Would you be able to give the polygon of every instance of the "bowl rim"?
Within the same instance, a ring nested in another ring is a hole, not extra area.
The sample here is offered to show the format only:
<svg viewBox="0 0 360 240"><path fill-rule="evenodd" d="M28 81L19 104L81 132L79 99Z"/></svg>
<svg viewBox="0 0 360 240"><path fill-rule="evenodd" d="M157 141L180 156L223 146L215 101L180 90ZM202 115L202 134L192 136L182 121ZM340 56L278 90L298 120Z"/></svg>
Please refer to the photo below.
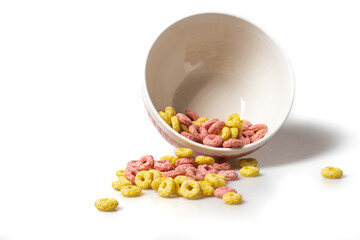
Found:
<svg viewBox="0 0 360 240"><path fill-rule="evenodd" d="M191 15L180 19L170 25L165 29L161 33L154 41L147 55L145 67L145 74L142 86L142 94L144 103L151 116L158 126L172 139L181 145L188 147L194 146L197 149L202 149L206 152L216 152L221 155L235 155L255 151L258 149L271 139L279 130L289 116L295 99L295 74L288 56L275 38L262 28L259 27L246 18L227 13L213 12L205 12ZM147 90L147 77L146 79L149 57L152 52L154 46L166 31L176 24L186 19L200 16L203 15L209 15L229 17L242 21L254 28L266 36L272 42L283 58L285 64L284 68L288 71L291 90L291 101L289 101L286 114L282 115L282 120L276 129L267 134L261 139L253 143L237 148L227 148L213 147L198 143L184 137L169 126L160 116L155 108ZM205 152L200 150L196 150L199 152Z"/></svg>

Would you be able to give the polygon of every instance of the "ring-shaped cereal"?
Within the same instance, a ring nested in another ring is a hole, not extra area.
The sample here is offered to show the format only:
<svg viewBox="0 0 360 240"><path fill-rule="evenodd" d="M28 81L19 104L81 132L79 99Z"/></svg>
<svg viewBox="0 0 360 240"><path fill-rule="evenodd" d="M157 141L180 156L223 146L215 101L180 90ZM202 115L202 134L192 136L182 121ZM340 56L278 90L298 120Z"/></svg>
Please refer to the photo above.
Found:
<svg viewBox="0 0 360 240"><path fill-rule="evenodd" d="M258 131L252 136L250 138L251 143L255 142L259 140L265 136L267 131L268 130L262 129L261 129Z"/></svg>
<svg viewBox="0 0 360 240"><path fill-rule="evenodd" d="M189 133L189 129L185 124L181 123L180 124L180 131L184 131Z"/></svg>
<svg viewBox="0 0 360 240"><path fill-rule="evenodd" d="M231 163L229 161L225 160L217 160L212 166L217 170L226 170L231 169Z"/></svg>
<svg viewBox="0 0 360 240"><path fill-rule="evenodd" d="M135 168L128 167L130 168L126 168L124 176L127 178L125 179L127 179L134 184L135 184L135 177L138 172L139 171Z"/></svg>
<svg viewBox="0 0 360 240"><path fill-rule="evenodd" d="M212 119L207 120L203 122L201 126L203 126L206 130L210 130L209 129L212 125L213 124L219 121L220 120L216 118L212 118Z"/></svg>
<svg viewBox="0 0 360 240"><path fill-rule="evenodd" d="M176 114L176 112L174 108L170 106L169 106L165 107L165 108L164 112L170 117L177 115Z"/></svg>
<svg viewBox="0 0 360 240"><path fill-rule="evenodd" d="M230 136L230 138L235 139L236 139L239 133L239 132L238 128L230 128L230 133L231 131Z"/></svg>
<svg viewBox="0 0 360 240"><path fill-rule="evenodd" d="M226 127L223 127L219 135L223 138L223 141L225 141L229 139L231 135L231 131L230 128ZM236 129L238 128L234 128L232 129Z"/></svg>
<svg viewBox="0 0 360 240"><path fill-rule="evenodd" d="M240 121L240 117L238 113L233 113L235 114L231 114L228 119L228 121Z"/></svg>
<svg viewBox="0 0 360 240"><path fill-rule="evenodd" d="M168 197L173 194L174 194L175 190L175 182L173 178L167 177L169 178L165 178L161 183L158 188L158 194L162 197Z"/></svg>
<svg viewBox="0 0 360 240"><path fill-rule="evenodd" d="M191 125L192 125L192 120L185 115L186 114L181 113L177 113L176 115L180 123L182 123L188 127Z"/></svg>
<svg viewBox="0 0 360 240"><path fill-rule="evenodd" d="M225 125L224 121L218 121L214 123L209 127L208 132L210 134L215 134L215 135L219 134Z"/></svg>
<svg viewBox="0 0 360 240"><path fill-rule="evenodd" d="M196 179L196 175L198 171L195 167L193 168L186 168L185 170L185 174L189 179L194 180Z"/></svg>
<svg viewBox="0 0 360 240"><path fill-rule="evenodd" d="M185 173L185 171L178 169L174 169L176 170L166 171L160 172L162 173L162 177L169 178L174 178L180 175L186 174Z"/></svg>
<svg viewBox="0 0 360 240"><path fill-rule="evenodd" d="M135 177L135 184L139 187L143 189L146 189L151 187L151 184L153 177L152 173L147 171L139 171Z"/></svg>
<svg viewBox="0 0 360 240"><path fill-rule="evenodd" d="M171 126L176 132L180 132L180 124L178 118L175 116L173 116L169 119L171 120Z"/></svg>
<svg viewBox="0 0 360 240"><path fill-rule="evenodd" d="M195 120L199 119L199 115L195 112L191 110L185 110L185 115L191 119L193 121L197 121Z"/></svg>
<svg viewBox="0 0 360 240"><path fill-rule="evenodd" d="M202 125L205 121L210 120L206 117L201 117L199 118L195 121L191 122L194 124L196 124L202 126Z"/></svg>
<svg viewBox="0 0 360 240"><path fill-rule="evenodd" d="M204 181L198 181L198 183L201 189L202 194L208 196L212 196L214 193L214 189L208 182Z"/></svg>
<svg viewBox="0 0 360 240"><path fill-rule="evenodd" d="M155 160L154 167L155 169L162 172L163 171L168 171L173 170L173 166L171 162L167 160L157 160L156 162Z"/></svg>
<svg viewBox="0 0 360 240"><path fill-rule="evenodd" d="M239 172L242 176L249 177L254 177L259 175L259 168L251 166L244 166L246 167L242 167L239 171Z"/></svg>
<svg viewBox="0 0 360 240"><path fill-rule="evenodd" d="M198 167L198 171L200 171L204 176L209 173L217 174L218 172L212 165L202 164L204 165L199 165Z"/></svg>
<svg viewBox="0 0 360 240"><path fill-rule="evenodd" d="M132 185L132 183L126 179L127 180L120 180L114 181L112 182L112 186L115 190L119 190L119 191L125 186Z"/></svg>
<svg viewBox="0 0 360 240"><path fill-rule="evenodd" d="M225 121L225 126L231 128L238 128L238 129L240 132L243 131L244 127L242 123L239 121Z"/></svg>
<svg viewBox="0 0 360 240"><path fill-rule="evenodd" d="M171 121L171 119L169 115L162 111L160 111L158 112L162 119L170 126L172 126Z"/></svg>
<svg viewBox="0 0 360 240"><path fill-rule="evenodd" d="M239 139L231 139L233 138L229 139L223 142L223 144L222 144L224 148L237 148L243 146L243 144L241 140Z"/></svg>
<svg viewBox="0 0 360 240"><path fill-rule="evenodd" d="M208 165L213 165L215 162L214 158L207 156L197 156L195 159L195 163L199 165L207 164Z"/></svg>
<svg viewBox="0 0 360 240"><path fill-rule="evenodd" d="M163 181L165 180L165 177L159 177L161 178L156 178L152 181L151 186L152 189L157 191L159 186L162 182Z"/></svg>
<svg viewBox="0 0 360 240"><path fill-rule="evenodd" d="M200 142L200 140L192 135L192 134L185 131L181 131L180 134L184 137L192 141L196 142Z"/></svg>
<svg viewBox="0 0 360 240"><path fill-rule="evenodd" d="M97 209L101 211L112 211L116 209L118 205L118 203L116 199L110 198L100 198L102 199L97 199L94 204Z"/></svg>
<svg viewBox="0 0 360 240"><path fill-rule="evenodd" d="M225 176L226 181L230 181L238 179L238 175L237 172L236 172L232 170L222 170L217 173L217 174Z"/></svg>
<svg viewBox="0 0 360 240"><path fill-rule="evenodd" d="M229 192L225 193L222 197L223 201L227 204L236 204L240 203L243 197L240 194L232 192Z"/></svg>
<svg viewBox="0 0 360 240"><path fill-rule="evenodd" d="M343 171L341 169L334 167L329 166L324 168L321 171L321 175L326 178L334 179L338 179L339 178L343 175Z"/></svg>
<svg viewBox="0 0 360 240"><path fill-rule="evenodd" d="M184 158L191 157L193 154L194 153L192 149L188 148L179 148L175 149L175 155L180 158Z"/></svg>
<svg viewBox="0 0 360 240"><path fill-rule="evenodd" d="M154 164L154 159L152 155L146 155L144 156L143 156L138 160L137 165L137 169L140 171L144 170L148 170L152 168L153 168Z"/></svg>
<svg viewBox="0 0 360 240"><path fill-rule="evenodd" d="M249 129L253 124L249 121L246 120L242 123L244 127L243 131L249 130Z"/></svg>
<svg viewBox="0 0 360 240"><path fill-rule="evenodd" d="M175 184L175 193L180 196L182 196L182 194L180 190L182 183L190 179L186 176L178 176L174 178Z"/></svg>
<svg viewBox="0 0 360 240"><path fill-rule="evenodd" d="M171 162L174 167L176 162L179 158L176 156L163 156L159 159L162 160L167 160Z"/></svg>
<svg viewBox="0 0 360 240"><path fill-rule="evenodd" d="M240 167L251 166L256 167L258 165L258 161L254 158L241 158L243 159L239 159L239 163Z"/></svg>
<svg viewBox="0 0 360 240"><path fill-rule="evenodd" d="M206 182L207 182L212 186L216 188L218 188L225 187L226 185L225 177L221 175L209 173L210 174L206 174L204 178Z"/></svg>
<svg viewBox="0 0 360 240"><path fill-rule="evenodd" d="M120 176L124 176L125 172L125 170L118 170L117 169L116 174L119 178Z"/></svg>
<svg viewBox="0 0 360 240"><path fill-rule="evenodd" d="M210 134L206 136L203 140L204 145L216 147L221 146L223 142L223 139L219 136L214 134Z"/></svg>
<svg viewBox="0 0 360 240"><path fill-rule="evenodd" d="M187 157L183 158L180 158L176 161L175 166L177 167L181 165L187 164L191 164L191 165L195 166L195 160L192 158Z"/></svg>
<svg viewBox="0 0 360 240"><path fill-rule="evenodd" d="M242 147L243 146L247 145L251 143L251 141L250 137L249 137L246 135L242 133L240 134L239 134L238 138L241 142Z"/></svg>
<svg viewBox="0 0 360 240"><path fill-rule="evenodd" d="M205 174L201 173L203 172L197 171L196 170L195 179L197 181L203 181L204 179Z"/></svg>
<svg viewBox="0 0 360 240"><path fill-rule="evenodd" d="M196 181L192 180L187 180L183 182L181 186L180 191L183 197L187 199L193 199L197 198L200 194L201 193L201 189L199 185Z"/></svg>
<svg viewBox="0 0 360 240"><path fill-rule="evenodd" d="M262 129L264 129L266 132L268 128L268 126L264 124L255 124L251 126L250 125L249 130L252 130L256 132Z"/></svg>
<svg viewBox="0 0 360 240"><path fill-rule="evenodd" d="M202 141L208 134L208 132L205 128L201 126L196 124L192 124L189 128L189 132L196 138Z"/></svg>
<svg viewBox="0 0 360 240"><path fill-rule="evenodd" d="M140 195L142 191L142 189L140 187L131 185L131 187L129 184L128 186L124 186L121 190L121 194L126 197L133 197L140 196Z"/></svg>
<svg viewBox="0 0 360 240"><path fill-rule="evenodd" d="M234 189L230 187L223 187L221 188L217 188L214 192L214 196L220 198L222 198L223 195L228 192L232 192L236 193L238 192Z"/></svg>
<svg viewBox="0 0 360 240"><path fill-rule="evenodd" d="M152 174L152 180L153 180L157 178L162 177L162 173L159 171L154 169L151 169L147 171Z"/></svg>

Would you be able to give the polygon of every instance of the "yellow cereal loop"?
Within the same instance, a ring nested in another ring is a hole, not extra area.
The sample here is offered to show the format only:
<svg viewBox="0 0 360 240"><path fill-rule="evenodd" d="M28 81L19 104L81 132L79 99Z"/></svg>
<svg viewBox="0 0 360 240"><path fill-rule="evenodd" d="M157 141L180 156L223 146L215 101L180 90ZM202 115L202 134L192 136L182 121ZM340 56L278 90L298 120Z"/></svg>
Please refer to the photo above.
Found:
<svg viewBox="0 0 360 240"><path fill-rule="evenodd" d="M343 175L343 171L341 169L334 167L329 166L324 168L321 171L321 175L326 178L334 179L338 179L339 178Z"/></svg>
<svg viewBox="0 0 360 240"><path fill-rule="evenodd" d="M178 118L176 116L172 116L171 119L171 125L173 129L177 132L180 132L180 124Z"/></svg>
<svg viewBox="0 0 360 240"><path fill-rule="evenodd" d="M180 123L180 130L182 131L189 132L189 128L185 125L186 124Z"/></svg>
<svg viewBox="0 0 360 240"><path fill-rule="evenodd" d="M162 197L168 197L173 194L174 194L175 190L175 180L169 177L167 178L165 178L161 183L158 188L158 194Z"/></svg>
<svg viewBox="0 0 360 240"><path fill-rule="evenodd" d="M101 211L112 211L116 209L118 205L118 203L116 199L110 198L102 198L97 200L96 200L94 204L97 209Z"/></svg>
<svg viewBox="0 0 360 240"><path fill-rule="evenodd" d="M180 158L182 158L191 157L193 154L193 150L189 148L177 148L175 151L175 155Z"/></svg>
<svg viewBox="0 0 360 240"><path fill-rule="evenodd" d="M177 115L176 114L176 112L174 108L170 106L167 106L164 111L165 111L166 114L170 117Z"/></svg>
<svg viewBox="0 0 360 240"><path fill-rule="evenodd" d="M205 164L210 165L214 164L215 160L211 157L207 156L197 156L195 159L196 164L201 165Z"/></svg>
<svg viewBox="0 0 360 240"><path fill-rule="evenodd" d="M159 177L161 178L156 178L152 181L151 186L152 189L157 191L158 189L158 188L162 182L163 181L166 179L163 177Z"/></svg>
<svg viewBox="0 0 360 240"><path fill-rule="evenodd" d="M182 194L180 190L181 186L184 181L188 180L190 179L186 176L181 175L176 177L175 176L174 182L175 180L175 193L180 196L182 196Z"/></svg>
<svg viewBox="0 0 360 240"><path fill-rule="evenodd" d="M226 181L224 176L216 174L215 174L210 173L205 175L204 180L210 184L211 186L216 188L225 187L226 185Z"/></svg>
<svg viewBox="0 0 360 240"><path fill-rule="evenodd" d="M121 190L121 194L126 197L135 197L140 195L142 191L142 189L140 187L136 186L128 185L130 186L124 186Z"/></svg>
<svg viewBox="0 0 360 240"><path fill-rule="evenodd" d="M232 192L229 192L225 193L222 197L223 201L227 204L231 204L231 205L240 203L243 197L240 194Z"/></svg>
<svg viewBox="0 0 360 240"><path fill-rule="evenodd" d="M150 172L152 175L152 180L156 179L157 178L162 177L162 175L160 171L154 169L151 169L147 171Z"/></svg>
<svg viewBox="0 0 360 240"><path fill-rule="evenodd" d="M235 128L230 128L230 133L231 131L230 135L230 138L235 139L237 138L239 131L239 129L234 127Z"/></svg>
<svg viewBox="0 0 360 240"><path fill-rule="evenodd" d="M203 122L208 121L206 120L210 120L206 117L202 117L198 118L196 121L192 121L193 124L196 124L201 126Z"/></svg>
<svg viewBox="0 0 360 240"><path fill-rule="evenodd" d="M231 132L229 127L223 127L219 135L222 137L223 141L225 141L229 139Z"/></svg>
<svg viewBox="0 0 360 240"><path fill-rule="evenodd" d="M180 157L175 156L163 156L159 159L163 160L167 160L171 162L174 167L176 162L179 158Z"/></svg>
<svg viewBox="0 0 360 240"><path fill-rule="evenodd" d="M151 187L151 184L153 177L152 173L147 171L141 171L137 173L135 177L135 184L139 187L143 189L146 189Z"/></svg>
<svg viewBox="0 0 360 240"><path fill-rule="evenodd" d="M122 180L124 181L120 180L116 180L118 181L114 181L112 182L112 186L115 190L119 190L119 191L125 186L132 185L132 183L131 182L127 180L128 181Z"/></svg>
<svg viewBox="0 0 360 240"><path fill-rule="evenodd" d="M118 170L117 169L116 174L119 178L120 176L124 176L125 172L125 170Z"/></svg>
<svg viewBox="0 0 360 240"><path fill-rule="evenodd" d="M208 182L204 181L198 181L198 183L201 189L202 194L208 196L212 196L214 192L214 189Z"/></svg>
<svg viewBox="0 0 360 240"><path fill-rule="evenodd" d="M239 172L242 176L249 177L254 177L259 175L259 168L251 166L246 166L242 167L239 171Z"/></svg>
<svg viewBox="0 0 360 240"><path fill-rule="evenodd" d="M180 191L182 195L183 196L187 199L193 199L197 198L200 194L201 193L201 189L198 183L194 180L187 180L183 182L181 186Z"/></svg>
<svg viewBox="0 0 360 240"><path fill-rule="evenodd" d="M239 114L235 113L233 114L231 114L228 119L228 121L240 121L240 117Z"/></svg>
<svg viewBox="0 0 360 240"><path fill-rule="evenodd" d="M226 121L225 124L226 127L233 128L238 128L239 131L242 131L244 127L242 123L239 121Z"/></svg>
<svg viewBox="0 0 360 240"><path fill-rule="evenodd" d="M250 166L256 167L258 163L258 161L256 159L252 158L241 158L243 159L239 159L239 164L241 167Z"/></svg>
<svg viewBox="0 0 360 240"><path fill-rule="evenodd" d="M166 123L170 126L172 126L170 117L164 112L162 111L157 112L159 113L159 114Z"/></svg>

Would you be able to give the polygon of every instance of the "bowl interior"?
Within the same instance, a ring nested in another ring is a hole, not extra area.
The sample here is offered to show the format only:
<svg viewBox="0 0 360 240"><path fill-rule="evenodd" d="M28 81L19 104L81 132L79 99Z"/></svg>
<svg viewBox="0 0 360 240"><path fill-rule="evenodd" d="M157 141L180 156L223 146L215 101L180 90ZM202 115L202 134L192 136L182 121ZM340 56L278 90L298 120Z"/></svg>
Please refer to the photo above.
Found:
<svg viewBox="0 0 360 240"><path fill-rule="evenodd" d="M224 120L232 113L238 112L242 119L246 119L254 123L266 123L269 127L269 133L278 129L286 118L291 108L294 95L294 83L291 68L286 57L276 44L262 30L245 20L232 16L220 14L201 14L185 18L173 24L161 34L154 44L149 54L146 67L146 86L149 97L155 109L163 109L169 105L173 106L177 112L184 112L187 108L196 111L199 115Z"/></svg>

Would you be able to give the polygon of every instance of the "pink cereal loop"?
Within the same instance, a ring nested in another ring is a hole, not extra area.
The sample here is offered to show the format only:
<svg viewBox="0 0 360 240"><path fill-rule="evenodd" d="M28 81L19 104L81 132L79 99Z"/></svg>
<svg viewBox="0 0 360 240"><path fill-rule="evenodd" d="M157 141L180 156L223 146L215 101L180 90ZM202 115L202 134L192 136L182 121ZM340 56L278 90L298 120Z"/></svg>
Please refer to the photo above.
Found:
<svg viewBox="0 0 360 240"><path fill-rule="evenodd" d="M196 138L201 140L202 141L208 134L208 132L205 128L201 126L196 124L192 124L189 128L190 133Z"/></svg>
<svg viewBox="0 0 360 240"><path fill-rule="evenodd" d="M181 135L188 139L192 141L199 142L199 139L195 138L192 134L184 131L180 132Z"/></svg>
<svg viewBox="0 0 360 240"><path fill-rule="evenodd" d="M190 118L189 118L185 115L181 113L177 113L176 116L180 122L184 124L188 127L192 124L192 122Z"/></svg>
<svg viewBox="0 0 360 240"><path fill-rule="evenodd" d="M189 168L185 169L185 175L190 178L190 179L195 180L197 169L195 168Z"/></svg>
<svg viewBox="0 0 360 240"><path fill-rule="evenodd" d="M223 160L220 162L215 162L212 166L217 170L227 170L231 169L231 165L230 162L227 161L227 160Z"/></svg>
<svg viewBox="0 0 360 240"><path fill-rule="evenodd" d="M176 169L181 170L179 171L184 171L188 168L193 168L197 169L191 164L182 164L184 165L180 165L175 168Z"/></svg>
<svg viewBox="0 0 360 240"><path fill-rule="evenodd" d="M230 181L238 179L238 175L237 172L236 172L232 170L222 170L217 173L224 176L225 176L226 180L229 181Z"/></svg>
<svg viewBox="0 0 360 240"><path fill-rule="evenodd" d="M208 130L208 133L211 134L219 134L224 126L225 126L225 122L223 121L218 121L214 123L213 123Z"/></svg>
<svg viewBox="0 0 360 240"><path fill-rule="evenodd" d="M251 143L250 137L249 137L245 134L241 134L239 138L239 139L241 142L242 146L243 146L247 145Z"/></svg>
<svg viewBox="0 0 360 240"><path fill-rule="evenodd" d="M188 164L190 164L194 166L196 165L195 160L191 158L180 158L175 162L175 166L177 167L181 165Z"/></svg>
<svg viewBox="0 0 360 240"><path fill-rule="evenodd" d="M214 192L214 196L219 197L217 198L222 198L223 195L228 192L232 192L236 193L238 192L234 189L230 187L224 187L220 188L217 188Z"/></svg>
<svg viewBox="0 0 360 240"><path fill-rule="evenodd" d="M169 177L174 178L180 175L182 175L186 172L178 170L174 169L176 170L166 171L162 171L161 174L162 172L162 177Z"/></svg>
<svg viewBox="0 0 360 240"><path fill-rule="evenodd" d="M267 125L263 124L255 124L251 126L250 125L249 130L252 130L256 132L262 129L266 130L266 132L268 128Z"/></svg>
<svg viewBox="0 0 360 240"><path fill-rule="evenodd" d="M168 171L173 170L173 167L171 162L167 160L156 160L154 164L154 168L159 171Z"/></svg>
<svg viewBox="0 0 360 240"><path fill-rule="evenodd" d="M254 135L256 133L252 130L247 130L240 133L244 135L242 136L247 135L245 136L250 137ZM239 134L238 137L240 134L239 132Z"/></svg>
<svg viewBox="0 0 360 240"><path fill-rule="evenodd" d="M200 181L204 180L204 176L206 176L199 171L196 171L195 179L196 181Z"/></svg>
<svg viewBox="0 0 360 240"><path fill-rule="evenodd" d="M146 170L146 171L151 169L152 167L153 169L154 163L154 159L152 155L144 155L146 156L142 156L137 163L137 168L139 171Z"/></svg>
<svg viewBox="0 0 360 240"><path fill-rule="evenodd" d="M237 148L242 146L242 140L238 139L230 139L226 140L223 144L223 147L226 148Z"/></svg>
<svg viewBox="0 0 360 240"><path fill-rule="evenodd" d="M198 167L198 171L204 175L204 176L209 173L217 174L218 172L212 165L202 164L204 165L199 165Z"/></svg>
<svg viewBox="0 0 360 240"><path fill-rule="evenodd" d="M216 147L221 146L223 142L223 140L220 136L212 134L210 134L206 136L203 140L204 145Z"/></svg>
<svg viewBox="0 0 360 240"><path fill-rule="evenodd" d="M126 168L133 168L137 169L137 167L139 163L137 162L140 160L132 160L128 162L126 166Z"/></svg>
<svg viewBox="0 0 360 240"><path fill-rule="evenodd" d="M256 134L251 137L250 138L251 143L255 142L259 140L265 136L266 132L266 130L264 129L260 129L259 131L255 133Z"/></svg>
<svg viewBox="0 0 360 240"><path fill-rule="evenodd" d="M244 127L243 130L244 131L248 130L253 124L249 121L244 121L243 124Z"/></svg>
<svg viewBox="0 0 360 240"><path fill-rule="evenodd" d="M220 120L217 119L215 118L212 119L210 119L202 123L202 125L207 131L211 126L211 125Z"/></svg>
<svg viewBox="0 0 360 240"><path fill-rule="evenodd" d="M135 168L128 167L130 168L126 168L124 175L128 180L134 184L135 184L135 177L138 172L139 171Z"/></svg>
<svg viewBox="0 0 360 240"><path fill-rule="evenodd" d="M191 110L185 110L185 115L191 119L192 121L196 121L199 117L199 115L195 112Z"/></svg>

